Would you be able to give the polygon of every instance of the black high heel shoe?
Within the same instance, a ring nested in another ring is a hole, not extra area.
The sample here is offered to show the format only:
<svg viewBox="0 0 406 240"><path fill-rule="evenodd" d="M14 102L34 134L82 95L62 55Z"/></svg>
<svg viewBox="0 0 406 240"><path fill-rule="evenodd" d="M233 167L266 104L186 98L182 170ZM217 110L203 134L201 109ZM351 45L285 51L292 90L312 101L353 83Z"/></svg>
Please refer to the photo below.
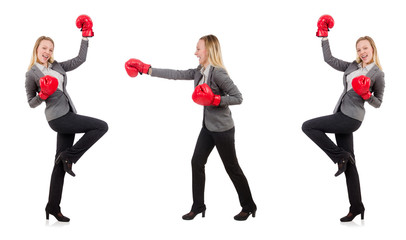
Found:
<svg viewBox="0 0 406 240"><path fill-rule="evenodd" d="M348 162L352 162L350 163L355 164L355 161L351 155L347 158L345 158L341 160L338 163L337 161L338 166L338 170L335 175L335 177L337 177L342 174L342 173L346 171Z"/></svg>
<svg viewBox="0 0 406 240"><path fill-rule="evenodd" d="M206 217L205 216L205 212L206 210L201 211L203 212L195 212L191 211L188 213L182 216L182 219L185 220L192 220L200 213L202 213L202 218Z"/></svg>
<svg viewBox="0 0 406 240"><path fill-rule="evenodd" d="M53 213L46 211L46 220L49 220L49 214L53 215L58 221L63 222L69 222L70 220L69 218L65 216L61 213L60 212L58 213Z"/></svg>
<svg viewBox="0 0 406 240"><path fill-rule="evenodd" d="M250 215L252 214L252 217L255 218L256 214L256 208L255 210L248 212L241 211L240 213L234 216L234 219L238 221L243 221L247 220Z"/></svg>
<svg viewBox="0 0 406 240"><path fill-rule="evenodd" d="M355 213L351 213L350 211L347 215L347 216L341 218L340 221L343 222L349 222L353 220L357 215L361 214L361 220L364 220L364 214L365 210L361 211L363 212Z"/></svg>
<svg viewBox="0 0 406 240"><path fill-rule="evenodd" d="M72 162L67 159L64 159L61 155L61 153L60 153L55 161L55 164L59 164L57 163L62 162L65 173L66 172L72 176L74 177L76 176L74 172L72 170Z"/></svg>

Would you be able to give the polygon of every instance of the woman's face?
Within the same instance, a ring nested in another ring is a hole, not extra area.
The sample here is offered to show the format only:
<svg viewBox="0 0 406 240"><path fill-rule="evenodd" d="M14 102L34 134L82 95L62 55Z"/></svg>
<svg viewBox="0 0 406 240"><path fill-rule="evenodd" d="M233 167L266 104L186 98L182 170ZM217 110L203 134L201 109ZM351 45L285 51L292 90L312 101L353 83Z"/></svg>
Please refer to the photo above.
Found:
<svg viewBox="0 0 406 240"><path fill-rule="evenodd" d="M359 57L362 61L363 62L363 66L365 66L373 61L373 49L369 41L367 40L360 40L356 46L357 53Z"/></svg>
<svg viewBox="0 0 406 240"><path fill-rule="evenodd" d="M196 49L195 55L198 57L199 61L199 62L202 66L207 67L209 63L208 59L208 55L206 50L204 41L203 40L199 40L197 44Z"/></svg>
<svg viewBox="0 0 406 240"><path fill-rule="evenodd" d="M40 63L45 66L47 66L48 62L48 61L52 56L54 47L51 41L47 40L42 40L39 45L37 49L37 58Z"/></svg>

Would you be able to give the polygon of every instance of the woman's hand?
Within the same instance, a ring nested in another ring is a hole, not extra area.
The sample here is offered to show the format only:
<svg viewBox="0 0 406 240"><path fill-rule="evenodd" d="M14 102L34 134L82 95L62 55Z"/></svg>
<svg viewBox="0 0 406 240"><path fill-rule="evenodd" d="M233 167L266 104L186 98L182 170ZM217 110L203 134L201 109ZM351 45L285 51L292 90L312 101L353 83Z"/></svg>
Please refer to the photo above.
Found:
<svg viewBox="0 0 406 240"><path fill-rule="evenodd" d="M94 35L94 33L92 29L93 25L93 23L90 17L86 15L81 15L77 18L76 22L76 26L79 28L81 28L83 38L84 37L93 37Z"/></svg>
<svg viewBox="0 0 406 240"><path fill-rule="evenodd" d="M47 75L41 78L40 79L40 86L41 90L38 95L41 99L45 100L51 95L55 92L58 86L58 82L57 78Z"/></svg>
<svg viewBox="0 0 406 240"><path fill-rule="evenodd" d="M198 85L195 89L192 95L192 98L194 102L200 105L207 106L217 106L220 104L221 100L221 96L219 95L215 95L212 91L210 87L205 83L204 84Z"/></svg>
<svg viewBox="0 0 406 240"><path fill-rule="evenodd" d="M144 74L148 74L149 68L150 70L151 65L143 63L143 62L137 59L131 58L133 59L129 59L125 64L125 68L127 72L127 74L131 77L135 77L139 74L137 73Z"/></svg>
<svg viewBox="0 0 406 240"><path fill-rule="evenodd" d="M359 95L365 100L368 100L372 95L370 91L370 78L363 75L356 77L352 80L352 86L355 92Z"/></svg>
<svg viewBox="0 0 406 240"><path fill-rule="evenodd" d="M318 31L317 29L316 36L319 37L328 37L328 33L329 29L333 28L334 24L334 19L329 15L322 15L319 19L317 23Z"/></svg>

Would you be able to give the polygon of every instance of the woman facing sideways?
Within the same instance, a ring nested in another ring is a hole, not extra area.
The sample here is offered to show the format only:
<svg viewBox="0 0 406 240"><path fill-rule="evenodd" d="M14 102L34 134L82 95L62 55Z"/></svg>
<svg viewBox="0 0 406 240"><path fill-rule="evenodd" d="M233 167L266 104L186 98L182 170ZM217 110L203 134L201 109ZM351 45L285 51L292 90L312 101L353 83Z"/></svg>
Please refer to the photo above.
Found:
<svg viewBox="0 0 406 240"><path fill-rule="evenodd" d="M192 220L197 215L201 213L204 218L206 207L204 200L205 176L205 165L210 154L214 147L216 147L225 167L226 171L231 179L237 191L242 209L240 213L233 217L236 220L246 220L251 214L254 218L257 208L253 200L247 180L240 167L236 156L234 135L235 131L234 124L229 106L242 103L242 95L237 87L230 78L223 64L219 41L215 35L207 35L199 39L197 45L195 54L199 60L199 67L187 70L176 70L152 68L151 66L136 59L130 59L125 65L127 72L131 77L135 77L140 73L148 74L155 77L178 80L194 80L194 92L192 96L193 100L198 104L204 106L204 112L203 125L197 141L192 159L192 174L193 204L189 213L182 216L183 220Z"/></svg>

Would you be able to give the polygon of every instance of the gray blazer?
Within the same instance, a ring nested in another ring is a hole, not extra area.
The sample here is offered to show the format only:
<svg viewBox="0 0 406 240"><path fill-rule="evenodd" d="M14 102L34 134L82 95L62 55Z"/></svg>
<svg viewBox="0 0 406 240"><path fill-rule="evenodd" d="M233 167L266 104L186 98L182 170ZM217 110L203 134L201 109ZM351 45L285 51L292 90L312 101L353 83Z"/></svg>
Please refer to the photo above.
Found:
<svg viewBox="0 0 406 240"><path fill-rule="evenodd" d="M66 72L73 70L80 66L80 65L86 61L87 52L88 46L88 40L82 40L78 56L70 60L59 63L60 62L55 61L52 64L52 69L58 72L62 75L64 79L63 84L63 92L58 89L50 96L46 100L42 100L37 94L41 90L40 88L39 79L44 76L44 75L38 67L34 65L26 74L25 86L29 105L31 108L35 108L45 101L46 104L45 113L47 121L50 121L57 118L63 116L69 112L70 108L76 113L76 110L72 101L66 89L67 81L67 76Z"/></svg>
<svg viewBox="0 0 406 240"><path fill-rule="evenodd" d="M340 110L344 114L356 120L363 121L365 115L364 102L367 101L371 105L376 108L380 107L383 99L385 84L384 76L384 72L376 65L365 75L371 79L370 92L374 94L367 100L365 100L360 96L352 89L349 91L347 91L347 83L346 79L348 74L358 69L358 64L356 61L352 62L347 62L336 58L332 56L328 40L324 40L326 41L322 41L322 45L324 60L327 63L332 67L337 70L344 72L343 80L344 86L344 90L340 97L338 102L334 110L334 114Z"/></svg>
<svg viewBox="0 0 406 240"><path fill-rule="evenodd" d="M241 104L243 100L242 95L235 84L233 83L225 69L217 67L211 67L207 82L214 94L222 96L219 106L204 106L204 116L203 123L209 131L216 132L221 132L229 130L233 128L234 124L229 106L232 105ZM200 73L201 65L195 69L183 70L185 71L178 70L162 69L152 68L151 76L176 80L194 80L194 89L197 85L202 77L201 71Z"/></svg>

